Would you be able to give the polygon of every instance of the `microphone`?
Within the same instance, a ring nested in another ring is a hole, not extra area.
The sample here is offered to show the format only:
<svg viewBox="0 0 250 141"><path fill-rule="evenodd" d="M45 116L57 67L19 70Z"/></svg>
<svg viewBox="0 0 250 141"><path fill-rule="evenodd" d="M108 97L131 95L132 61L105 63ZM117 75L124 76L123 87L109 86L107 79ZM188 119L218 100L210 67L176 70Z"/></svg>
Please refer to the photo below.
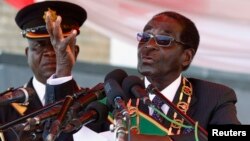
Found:
<svg viewBox="0 0 250 141"><path fill-rule="evenodd" d="M152 105L152 103L148 96L148 92L145 89L144 83L143 82L139 77L132 75L127 77L123 80L122 87L124 91L124 92L133 94L136 98L138 98L143 101L144 104L148 105Z"/></svg>
<svg viewBox="0 0 250 141"><path fill-rule="evenodd" d="M85 108L88 104L92 102L92 101L99 100L105 97L105 93L104 90L103 85L104 84L100 83L98 84L88 91L86 92L84 89L82 92L78 92L78 93L73 95L77 97L77 99L76 100L70 108L71 111L77 113L78 111L76 110L83 108ZM46 119L56 115L58 114L62 106L63 105L58 105L53 107L52 107L48 110L32 118L27 119L27 123L23 124L27 126L23 129L26 130L26 131L32 129L32 127L39 124Z"/></svg>
<svg viewBox="0 0 250 141"><path fill-rule="evenodd" d="M129 101L128 100L128 99L120 86L114 79L107 79L109 80L105 81L104 85L104 89L107 96L108 103L112 105L114 108L119 110L120 112L121 110L122 115L124 115L128 116L129 114L127 110L125 102Z"/></svg>
<svg viewBox="0 0 250 141"><path fill-rule="evenodd" d="M88 104L94 101L102 99L106 96L104 89L103 83L100 83L98 84L88 91L87 94L84 95L79 97L74 103L74 105L72 105L73 109L85 108Z"/></svg>
<svg viewBox="0 0 250 141"><path fill-rule="evenodd" d="M53 122L50 128L49 133L46 138L46 141L54 141L58 136L60 134L63 122L66 122L64 121L68 119L64 117L68 116L67 115L67 113L70 107L73 103L73 97L68 95L65 99L63 104L56 118Z"/></svg>
<svg viewBox="0 0 250 141"><path fill-rule="evenodd" d="M116 69L108 73L105 77L104 82L105 82L110 79L112 79L116 81L119 85L121 85L124 78L128 76L126 72L124 70L120 69ZM110 111L113 111L113 107L115 106L111 105L113 103L108 102L108 98L107 97L107 101L106 103Z"/></svg>
<svg viewBox="0 0 250 141"><path fill-rule="evenodd" d="M113 109L114 107L115 109L113 112L114 118L114 122L115 140L124 140L125 136L125 132L126 128L129 129L130 129L131 122L130 120L130 116L126 106L128 99L121 87L121 85L125 77L127 77L127 73L122 70L118 69L110 73L105 77L104 85L104 89L107 96L108 104L106 105L112 105ZM130 130L128 130L128 140L130 140ZM124 126L124 121L125 119L126 126Z"/></svg>
<svg viewBox="0 0 250 141"><path fill-rule="evenodd" d="M35 94L35 90L31 88L27 87L25 88L20 88L9 91L4 94L3 93L0 97L0 106L6 105L12 103L16 102L17 103L25 103L29 101L31 99L32 99Z"/></svg>
<svg viewBox="0 0 250 141"><path fill-rule="evenodd" d="M97 101L93 101L95 102L91 102L86 108L84 112L80 114L81 115L76 118L72 119L66 126L62 132L69 133L73 131L79 130L83 125L86 125L92 122L97 123L97 124L101 123L105 120L107 119L108 113L108 109L106 105Z"/></svg>
<svg viewBox="0 0 250 141"><path fill-rule="evenodd" d="M116 69L108 73L105 77L104 82L108 80L109 79L113 79L117 81L117 83L121 85L124 78L128 76L126 72L121 69Z"/></svg>

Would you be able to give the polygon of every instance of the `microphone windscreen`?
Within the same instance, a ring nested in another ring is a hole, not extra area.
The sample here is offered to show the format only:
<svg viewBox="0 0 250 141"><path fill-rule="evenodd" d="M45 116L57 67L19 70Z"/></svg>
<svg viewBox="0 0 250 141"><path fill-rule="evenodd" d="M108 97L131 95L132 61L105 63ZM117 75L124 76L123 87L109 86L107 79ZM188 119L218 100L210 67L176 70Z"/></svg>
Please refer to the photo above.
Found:
<svg viewBox="0 0 250 141"><path fill-rule="evenodd" d="M131 75L127 77L123 80L122 85L122 87L125 93L127 93L131 94L131 90L133 86L140 86L140 87L145 89L144 83L143 82L139 77L132 75Z"/></svg>
<svg viewBox="0 0 250 141"><path fill-rule="evenodd" d="M108 111L109 113L108 108L105 104L104 104L100 102L96 101L93 102L92 102L86 107L85 111L94 110L96 111L98 115L96 120L95 123L101 123L103 122L107 119L108 115Z"/></svg>
<svg viewBox="0 0 250 141"><path fill-rule="evenodd" d="M110 79L113 79L117 81L119 85L120 84L121 85L124 78L128 76L126 72L124 70L120 69L116 69L108 73L105 77L104 82Z"/></svg>
<svg viewBox="0 0 250 141"><path fill-rule="evenodd" d="M108 102L109 104L113 105L114 108L115 106L115 100L117 97L121 97L121 99L123 99L126 103L128 100L128 99L121 87L114 79L108 79L108 80L104 82L104 88Z"/></svg>

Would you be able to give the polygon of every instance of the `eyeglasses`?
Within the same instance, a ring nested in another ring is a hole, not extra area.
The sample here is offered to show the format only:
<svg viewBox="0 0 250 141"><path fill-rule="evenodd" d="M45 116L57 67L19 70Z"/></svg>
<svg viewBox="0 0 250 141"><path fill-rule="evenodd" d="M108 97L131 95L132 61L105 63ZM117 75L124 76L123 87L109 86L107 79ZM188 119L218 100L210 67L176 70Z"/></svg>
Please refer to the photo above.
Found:
<svg viewBox="0 0 250 141"><path fill-rule="evenodd" d="M178 41L172 37L167 35L155 35L148 33L144 32L141 32L137 33L137 40L141 43L148 43L146 42L150 41L150 39L154 38L155 41L158 46L168 47L170 46L172 42L174 42L178 43L182 45L186 45L186 44L180 41Z"/></svg>

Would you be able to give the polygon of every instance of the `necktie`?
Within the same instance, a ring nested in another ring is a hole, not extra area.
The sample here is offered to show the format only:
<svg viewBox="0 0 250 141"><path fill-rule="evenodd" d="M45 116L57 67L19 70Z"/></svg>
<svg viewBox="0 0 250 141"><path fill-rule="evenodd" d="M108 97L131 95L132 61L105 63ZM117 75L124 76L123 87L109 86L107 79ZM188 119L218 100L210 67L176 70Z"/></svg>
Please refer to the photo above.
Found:
<svg viewBox="0 0 250 141"><path fill-rule="evenodd" d="M158 96L155 96L152 101L152 103L158 110L162 111L161 108L164 103ZM152 115L153 118L161 123L163 122L163 117L160 115L155 111L154 111Z"/></svg>

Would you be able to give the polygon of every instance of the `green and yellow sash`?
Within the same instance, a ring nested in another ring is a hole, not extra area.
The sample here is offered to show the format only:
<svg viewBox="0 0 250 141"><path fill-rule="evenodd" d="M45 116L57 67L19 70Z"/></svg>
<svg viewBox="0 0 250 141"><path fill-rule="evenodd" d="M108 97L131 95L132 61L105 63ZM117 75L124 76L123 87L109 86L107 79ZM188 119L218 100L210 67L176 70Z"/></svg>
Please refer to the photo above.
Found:
<svg viewBox="0 0 250 141"><path fill-rule="evenodd" d="M171 123L170 127L168 128L154 120L152 117L147 114L146 114L138 109L139 101L139 99L136 100L136 104L135 106L131 106L131 100L127 103L127 107L129 111L129 113L131 117L131 126L130 131L134 132L138 134L158 135L162 136L167 135L180 134L181 128L182 127L172 122ZM193 88L192 90L192 84L184 77L182 77L182 85L177 104L177 108L180 109L185 115L189 107L190 102L191 100ZM172 118L175 122L182 124L184 123L184 119L179 115L175 112ZM109 116L109 120L114 124L113 119L111 113Z"/></svg>
<svg viewBox="0 0 250 141"><path fill-rule="evenodd" d="M134 133L140 134L157 135L165 136L166 135L170 135L168 129L161 124L156 121L150 116L141 111L136 107L130 106L130 102L128 102L127 106L129 111L131 123L130 131ZM111 122L112 123L114 123L113 118L114 117L110 114L108 118ZM139 101L139 100L140 99L136 100Z"/></svg>

